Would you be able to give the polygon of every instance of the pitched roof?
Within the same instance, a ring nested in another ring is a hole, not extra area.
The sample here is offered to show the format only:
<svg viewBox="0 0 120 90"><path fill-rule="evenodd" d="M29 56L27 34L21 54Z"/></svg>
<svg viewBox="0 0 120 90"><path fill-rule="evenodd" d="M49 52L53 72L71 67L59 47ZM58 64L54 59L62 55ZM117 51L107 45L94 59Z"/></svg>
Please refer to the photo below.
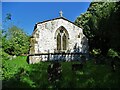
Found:
<svg viewBox="0 0 120 90"><path fill-rule="evenodd" d="M76 26L74 22L72 22L67 19L63 17L57 17L59 18L55 18L53 19L47 20L40 22L36 23L34 27L34 31L36 28L38 23L39 24L44 23L50 21L57 20L58 19L62 19L67 21L75 25Z"/></svg>
<svg viewBox="0 0 120 90"><path fill-rule="evenodd" d="M59 19L63 19L69 22L74 24L74 23L63 17L57 17L59 18L55 18L53 19L47 20L40 22L36 23L38 24L46 22L55 20Z"/></svg>

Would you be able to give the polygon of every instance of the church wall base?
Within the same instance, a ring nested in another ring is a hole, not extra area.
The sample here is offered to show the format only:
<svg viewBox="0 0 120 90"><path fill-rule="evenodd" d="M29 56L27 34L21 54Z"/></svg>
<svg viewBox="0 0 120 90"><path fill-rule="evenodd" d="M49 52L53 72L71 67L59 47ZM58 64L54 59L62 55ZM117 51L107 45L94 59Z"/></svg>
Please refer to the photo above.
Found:
<svg viewBox="0 0 120 90"><path fill-rule="evenodd" d="M38 63L42 61L67 61L65 62L74 61L80 61L80 62L88 60L89 56L88 54L83 54L85 55L47 55L33 56L29 56L29 64L33 64Z"/></svg>

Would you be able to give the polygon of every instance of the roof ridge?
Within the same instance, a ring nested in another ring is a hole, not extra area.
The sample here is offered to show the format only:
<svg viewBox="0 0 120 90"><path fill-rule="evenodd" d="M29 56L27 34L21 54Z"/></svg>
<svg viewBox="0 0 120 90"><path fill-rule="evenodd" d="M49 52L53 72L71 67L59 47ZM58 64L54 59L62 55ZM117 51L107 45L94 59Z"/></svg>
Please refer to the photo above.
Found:
<svg viewBox="0 0 120 90"><path fill-rule="evenodd" d="M45 20L41 22L35 23L37 24L44 23L45 22L54 20L59 19L64 19L68 20L64 17L56 17L58 18L48 19L50 20Z"/></svg>
<svg viewBox="0 0 120 90"><path fill-rule="evenodd" d="M37 24L39 24L44 23L50 21L58 19L63 19L73 24L78 27L75 23L69 20L64 17L58 17L56 18L47 20L40 22L36 23L34 29L35 31ZM79 28L81 28L80 26Z"/></svg>

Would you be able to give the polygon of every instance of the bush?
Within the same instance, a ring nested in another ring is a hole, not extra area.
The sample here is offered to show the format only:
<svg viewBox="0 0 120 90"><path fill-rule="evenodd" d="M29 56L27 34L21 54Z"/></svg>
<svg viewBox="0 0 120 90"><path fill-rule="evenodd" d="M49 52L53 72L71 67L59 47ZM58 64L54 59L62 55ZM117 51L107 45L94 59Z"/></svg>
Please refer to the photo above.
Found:
<svg viewBox="0 0 120 90"><path fill-rule="evenodd" d="M1 51L0 55L3 60L9 60L11 56L5 52L3 52L5 51L0 48L0 53Z"/></svg>
<svg viewBox="0 0 120 90"><path fill-rule="evenodd" d="M113 57L118 56L118 53L112 49L109 49L108 52L107 56L108 55L110 57L115 58Z"/></svg>
<svg viewBox="0 0 120 90"><path fill-rule="evenodd" d="M93 55L97 55L101 53L100 49L93 49L92 52Z"/></svg>

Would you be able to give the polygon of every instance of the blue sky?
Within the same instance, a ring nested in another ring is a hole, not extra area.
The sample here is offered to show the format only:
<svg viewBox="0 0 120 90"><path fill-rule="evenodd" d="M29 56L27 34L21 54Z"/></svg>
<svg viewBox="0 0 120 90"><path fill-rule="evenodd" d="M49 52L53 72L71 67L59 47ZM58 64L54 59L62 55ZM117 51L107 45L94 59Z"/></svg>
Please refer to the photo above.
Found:
<svg viewBox="0 0 120 90"><path fill-rule="evenodd" d="M30 35L32 34L34 27L35 23L40 22L46 20L52 19L58 17L59 17L59 11L62 10L63 12L63 16L69 20L73 22L74 22L77 17L82 13L86 12L86 11L89 6L90 2L33 2L35 3L31 2L2 2L2 19L4 22L7 13L11 13L12 17L11 21L5 22L7 23L3 22L4 26L8 26L12 24L11 23L18 26L24 30L24 31Z"/></svg>

